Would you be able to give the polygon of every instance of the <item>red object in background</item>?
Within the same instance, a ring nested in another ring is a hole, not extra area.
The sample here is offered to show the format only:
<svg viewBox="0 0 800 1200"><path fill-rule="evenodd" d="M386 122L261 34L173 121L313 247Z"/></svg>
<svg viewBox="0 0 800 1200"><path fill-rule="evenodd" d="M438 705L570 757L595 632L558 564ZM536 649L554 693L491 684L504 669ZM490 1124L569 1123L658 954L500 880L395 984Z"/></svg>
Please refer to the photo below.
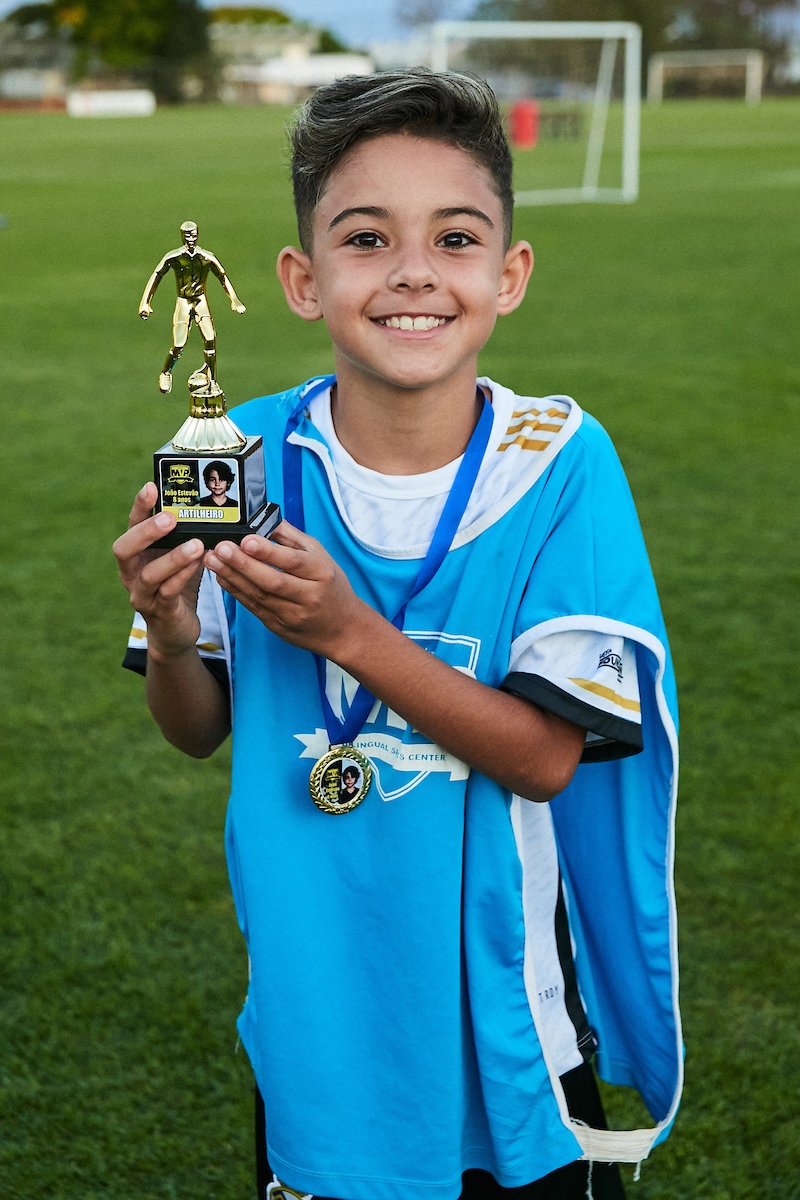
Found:
<svg viewBox="0 0 800 1200"><path fill-rule="evenodd" d="M517 149L532 149L537 145L539 133L539 105L537 101L529 99L524 99L513 102L509 114L509 128L512 145Z"/></svg>

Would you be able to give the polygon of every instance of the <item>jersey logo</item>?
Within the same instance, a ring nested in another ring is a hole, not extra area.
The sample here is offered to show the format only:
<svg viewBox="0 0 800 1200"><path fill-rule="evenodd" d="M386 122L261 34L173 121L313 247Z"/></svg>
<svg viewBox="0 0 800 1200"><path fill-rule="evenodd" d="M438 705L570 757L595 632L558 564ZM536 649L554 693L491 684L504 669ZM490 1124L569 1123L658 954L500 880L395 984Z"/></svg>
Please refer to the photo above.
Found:
<svg viewBox="0 0 800 1200"><path fill-rule="evenodd" d="M623 682L623 662L621 656L607 649L599 656L598 668L609 667L616 672L619 684Z"/></svg>
<svg viewBox="0 0 800 1200"><path fill-rule="evenodd" d="M376 699L363 730L353 744L372 761L374 772L374 782L382 799L386 801L397 799L411 792L433 773L447 773L451 781L465 781L471 769L459 759L426 740L401 717ZM481 640L470 636L428 631L406 631L406 636L458 670L475 678ZM359 683L334 662L326 663L326 694L335 714L342 719L349 708ZM299 758L319 759L329 749L329 741L326 729L317 728L311 733L300 733L293 735L304 746Z"/></svg>

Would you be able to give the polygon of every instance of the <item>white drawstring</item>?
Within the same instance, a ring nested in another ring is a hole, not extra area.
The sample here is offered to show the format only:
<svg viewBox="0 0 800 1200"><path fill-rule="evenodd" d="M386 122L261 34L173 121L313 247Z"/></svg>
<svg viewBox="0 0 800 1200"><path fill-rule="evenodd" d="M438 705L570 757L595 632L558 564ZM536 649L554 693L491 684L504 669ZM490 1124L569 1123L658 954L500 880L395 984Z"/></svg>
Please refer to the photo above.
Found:
<svg viewBox="0 0 800 1200"><path fill-rule="evenodd" d="M273 1173L273 1181L267 1186L266 1193L266 1200L290 1200L291 1197L295 1200L314 1200L313 1195L309 1194L304 1194L281 1183Z"/></svg>

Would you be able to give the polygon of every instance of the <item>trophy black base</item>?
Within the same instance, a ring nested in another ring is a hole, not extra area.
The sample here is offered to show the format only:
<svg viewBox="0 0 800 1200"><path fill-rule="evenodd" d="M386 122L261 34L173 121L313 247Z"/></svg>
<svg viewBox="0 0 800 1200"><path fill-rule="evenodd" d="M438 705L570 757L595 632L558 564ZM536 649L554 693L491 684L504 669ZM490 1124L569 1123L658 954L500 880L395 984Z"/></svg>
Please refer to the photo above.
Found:
<svg viewBox="0 0 800 1200"><path fill-rule="evenodd" d="M228 523L224 525L197 522L192 524L191 528L178 527L153 544L153 548L162 549L169 549L195 538L202 540L206 548L212 548L222 541L227 540L239 544L246 535L253 534L268 537L282 520L280 506L276 503L269 503L253 520L245 525L237 523Z"/></svg>
<svg viewBox="0 0 800 1200"><path fill-rule="evenodd" d="M220 452L175 450L169 442L154 454L154 475L159 495L153 512L167 511L175 515L177 523L173 530L153 544L155 548L168 549L198 537L209 549L225 539L239 544L247 534L269 535L281 520L280 507L275 503L269 502L266 495L262 437L248 437L242 449Z"/></svg>

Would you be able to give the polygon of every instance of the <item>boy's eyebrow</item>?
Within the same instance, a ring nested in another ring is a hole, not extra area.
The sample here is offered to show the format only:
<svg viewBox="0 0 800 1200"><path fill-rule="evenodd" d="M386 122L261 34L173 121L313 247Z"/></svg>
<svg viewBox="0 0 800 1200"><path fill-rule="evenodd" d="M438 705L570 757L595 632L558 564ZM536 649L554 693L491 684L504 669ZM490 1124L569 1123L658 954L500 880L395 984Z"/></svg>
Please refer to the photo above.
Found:
<svg viewBox="0 0 800 1200"><path fill-rule="evenodd" d="M438 209L432 214L435 221L445 220L461 216L471 216L485 223L490 229L494 229L494 224L489 217L481 210L474 207L465 205ZM341 222L354 215L366 216L384 220L390 217L389 210L376 206L354 206L341 211L329 224L329 231Z"/></svg>
<svg viewBox="0 0 800 1200"><path fill-rule="evenodd" d="M434 220L441 220L461 216L471 216L485 223L489 228L494 229L494 224L491 220L488 215L481 210L471 206L455 206L436 210L433 215Z"/></svg>
<svg viewBox="0 0 800 1200"><path fill-rule="evenodd" d="M385 208L373 206L358 206L345 209L334 218L329 225L329 231L333 229L339 223L351 216L356 215L370 216L380 219L387 219L389 216L389 211Z"/></svg>

